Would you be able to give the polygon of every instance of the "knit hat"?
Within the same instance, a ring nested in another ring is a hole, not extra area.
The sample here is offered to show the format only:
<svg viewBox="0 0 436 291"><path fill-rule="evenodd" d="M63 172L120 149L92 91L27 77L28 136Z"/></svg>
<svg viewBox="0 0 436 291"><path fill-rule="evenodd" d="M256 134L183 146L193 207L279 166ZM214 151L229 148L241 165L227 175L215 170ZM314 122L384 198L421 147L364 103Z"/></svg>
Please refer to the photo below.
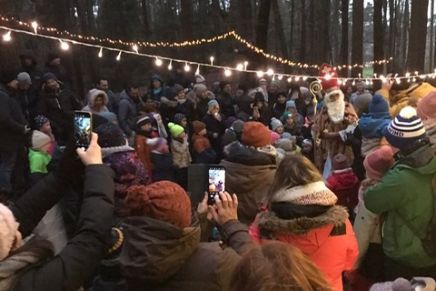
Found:
<svg viewBox="0 0 436 291"><path fill-rule="evenodd" d="M58 81L58 79L55 74L51 73L52 72L48 72L44 74L42 78L43 80L43 82L47 82L49 80L53 80Z"/></svg>
<svg viewBox="0 0 436 291"><path fill-rule="evenodd" d="M245 123L241 120L237 120L233 122L231 127L232 127L235 132L240 134L241 133L243 132L244 124Z"/></svg>
<svg viewBox="0 0 436 291"><path fill-rule="evenodd" d="M272 145L276 143L280 138L280 135L274 131L270 131L271 138L271 142L270 144Z"/></svg>
<svg viewBox="0 0 436 291"><path fill-rule="evenodd" d="M184 133L184 128L181 126L177 124L169 122L168 127L173 138L176 138L183 133Z"/></svg>
<svg viewBox="0 0 436 291"><path fill-rule="evenodd" d="M195 84L193 88L193 90L197 93L205 91L207 91L207 89L206 85L202 84Z"/></svg>
<svg viewBox="0 0 436 291"><path fill-rule="evenodd" d="M389 113L389 106L387 102L383 96L377 94L375 95L374 95L368 107L369 113Z"/></svg>
<svg viewBox="0 0 436 291"><path fill-rule="evenodd" d="M284 188L275 193L272 198L272 202L290 202L294 204L301 205L314 205L331 206L336 204L337 198L335 194L329 189L328 189L323 181L319 181L303 185L290 188Z"/></svg>
<svg viewBox="0 0 436 291"><path fill-rule="evenodd" d="M186 116L185 115L181 113L178 113L174 115L173 119L174 123L178 124L180 125L182 121L182 120L186 119Z"/></svg>
<svg viewBox="0 0 436 291"><path fill-rule="evenodd" d="M184 87L183 86L179 84L175 84L173 87L174 92L176 95L180 93L179 92L183 91L184 89Z"/></svg>
<svg viewBox="0 0 436 291"><path fill-rule="evenodd" d="M21 235L18 229L19 225L16 221L14 216L10 209L4 205L0 203L0 262L7 257L11 250L16 248L21 242Z"/></svg>
<svg viewBox="0 0 436 291"><path fill-rule="evenodd" d="M20 72L17 76L17 81L21 84L31 85L32 83L32 81L30 75L26 72Z"/></svg>
<svg viewBox="0 0 436 291"><path fill-rule="evenodd" d="M288 139L282 139L284 138L280 139L275 143L276 148L282 149L287 153L295 151L295 144L292 140Z"/></svg>
<svg viewBox="0 0 436 291"><path fill-rule="evenodd" d="M289 110L287 109L292 108L296 109L296 104L294 100L288 100L286 103L286 108L284 109Z"/></svg>
<svg viewBox="0 0 436 291"><path fill-rule="evenodd" d="M191 225L191 203L189 198L185 191L178 185L169 181L161 181L145 186L142 185L130 187L127 191L127 195L125 201L126 214L129 216L146 216L158 220L163 221L183 229Z"/></svg>
<svg viewBox="0 0 436 291"><path fill-rule="evenodd" d="M371 179L377 180L381 180L382 178L388 171L393 165L395 161L394 158L394 154L392 148L389 146L382 146L375 150L368 155L366 157L363 164L365 168L367 177Z"/></svg>
<svg viewBox="0 0 436 291"><path fill-rule="evenodd" d="M289 132L285 132L280 136L284 139L290 139L294 138Z"/></svg>
<svg viewBox="0 0 436 291"><path fill-rule="evenodd" d="M244 124L242 135L241 139L242 143L248 146L259 147L263 147L271 144L271 135L269 130L266 126L259 122L249 121Z"/></svg>
<svg viewBox="0 0 436 291"><path fill-rule="evenodd" d="M200 121L195 120L195 121L192 122L192 125L194 133L199 134L202 130L206 128L206 124Z"/></svg>
<svg viewBox="0 0 436 291"><path fill-rule="evenodd" d="M355 108L356 109L357 109L359 114L366 113L368 113L369 105L373 97L370 93L364 93L357 95L357 96L352 103Z"/></svg>
<svg viewBox="0 0 436 291"><path fill-rule="evenodd" d="M343 154L341 154L339 153L333 157L332 166L333 166L333 170L341 170L346 169L350 167L350 163L347 157Z"/></svg>
<svg viewBox="0 0 436 291"><path fill-rule="evenodd" d="M209 101L208 104L208 109L209 111L215 107L215 106L219 106L219 102L218 104L217 100L213 99Z"/></svg>
<svg viewBox="0 0 436 291"><path fill-rule="evenodd" d="M34 150L38 150L40 149L51 142L51 138L46 134L38 130L34 130L32 134L31 141L33 151Z"/></svg>
<svg viewBox="0 0 436 291"><path fill-rule="evenodd" d="M431 91L429 94L419 100L417 108L417 113L419 117L423 120L431 119L435 119L436 117L436 91Z"/></svg>
<svg viewBox="0 0 436 291"><path fill-rule="evenodd" d="M283 126L282 122L278 119L274 117L271 120L270 125L272 130L274 131L278 128Z"/></svg>
<svg viewBox="0 0 436 291"><path fill-rule="evenodd" d="M385 131L385 136L388 142L393 146L397 148L401 151L406 150L414 146L417 141L426 137L426 132L423 124L421 120L417 115L416 111L413 107L407 106L401 110L399 114L391 122Z"/></svg>
<svg viewBox="0 0 436 291"><path fill-rule="evenodd" d="M122 131L119 126L116 125L112 123L105 123L95 128L95 132L97 133L99 137L98 140L98 144L103 148L117 147L126 145L126 140Z"/></svg>
<svg viewBox="0 0 436 291"><path fill-rule="evenodd" d="M49 122L49 119L46 117L42 115L37 115L34 119L34 123L35 129L40 130L43 125L48 122Z"/></svg>

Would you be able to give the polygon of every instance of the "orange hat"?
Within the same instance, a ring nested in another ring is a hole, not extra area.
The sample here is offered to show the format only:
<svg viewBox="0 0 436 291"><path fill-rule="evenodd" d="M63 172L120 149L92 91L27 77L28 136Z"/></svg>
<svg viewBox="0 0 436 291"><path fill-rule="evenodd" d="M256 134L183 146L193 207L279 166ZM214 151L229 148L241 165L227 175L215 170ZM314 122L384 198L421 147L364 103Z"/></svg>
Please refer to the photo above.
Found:
<svg viewBox="0 0 436 291"><path fill-rule="evenodd" d="M248 146L259 147L263 147L271 144L271 135L269 130L266 126L259 122L251 121L245 123L244 126L242 135L241 139L242 143Z"/></svg>

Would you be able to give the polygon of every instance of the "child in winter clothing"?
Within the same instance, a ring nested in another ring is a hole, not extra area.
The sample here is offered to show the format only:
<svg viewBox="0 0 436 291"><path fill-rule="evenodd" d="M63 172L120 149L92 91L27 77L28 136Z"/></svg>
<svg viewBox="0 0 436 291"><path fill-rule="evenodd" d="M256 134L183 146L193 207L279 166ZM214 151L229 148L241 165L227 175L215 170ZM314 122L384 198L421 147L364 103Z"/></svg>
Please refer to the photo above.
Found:
<svg viewBox="0 0 436 291"><path fill-rule="evenodd" d="M363 195L369 187L376 185L378 183L394 164L394 154L390 146L382 146L371 153L365 158L364 163L367 178L361 184L359 191L359 201L357 209L356 219L354 223L354 228L359 248L359 256L356 264L356 268L359 268L361 273L370 279L379 279L379 274L370 275L375 271L376 266L373 266L364 264L368 249L371 244L381 244L380 220L379 215L374 214L366 208L363 199ZM371 273L367 272L371 269Z"/></svg>
<svg viewBox="0 0 436 291"><path fill-rule="evenodd" d="M341 154L337 154L337 155L333 157L333 171L326 181L327 187L333 191L338 198L338 204L347 207L350 214L352 213L358 202L358 193L360 182L358 178L353 171L351 167L351 163L345 155Z"/></svg>
<svg viewBox="0 0 436 291"><path fill-rule="evenodd" d="M35 130L32 134L31 140L32 142L32 146L29 150L28 156L31 176L31 183L34 184L41 179L44 175L48 173L47 167L51 160L51 156L49 152L51 145L51 140L49 136L44 133L40 131Z"/></svg>
<svg viewBox="0 0 436 291"><path fill-rule="evenodd" d="M34 118L34 126L35 130L42 132L49 136L51 141L50 142L49 154L53 156L57 148L57 142L56 142L54 134L53 134L50 122L48 118L42 115L39 115Z"/></svg>
<svg viewBox="0 0 436 291"><path fill-rule="evenodd" d="M202 122L198 121L193 121L192 125L194 132L191 141L193 145L194 155L194 162L197 163L205 163L205 164L217 162L217 158L216 154L212 148L210 142L207 137L206 125Z"/></svg>
<svg viewBox="0 0 436 291"><path fill-rule="evenodd" d="M152 181L155 182L163 180L167 180L172 181L174 178L174 170L172 156L170 152L168 147L167 140L163 138L159 137L160 138L155 138L147 140L147 142L151 149L150 158L153 167L152 170Z"/></svg>
<svg viewBox="0 0 436 291"><path fill-rule="evenodd" d="M383 144L382 140L384 132L391 120L389 113L389 107L385 99L380 95L374 95L368 107L369 113L363 113L359 121L359 127L362 134L362 156L366 156L372 151Z"/></svg>
<svg viewBox="0 0 436 291"><path fill-rule="evenodd" d="M173 157L173 162L175 169L176 179L178 184L186 189L187 189L187 181L188 167L192 160L190 154L189 147L188 138L182 126L174 123L169 123L168 127L172 136L171 149Z"/></svg>
<svg viewBox="0 0 436 291"><path fill-rule="evenodd" d="M154 131L152 126L153 118L148 115L144 115L146 116L139 117L136 124L137 128L135 138L135 150L139 158L144 165L147 172L148 176L151 176L152 170L152 165L150 159L150 148L147 141L149 139L159 137L158 132Z"/></svg>
<svg viewBox="0 0 436 291"><path fill-rule="evenodd" d="M224 134L222 138L222 148L235 141L240 141L243 129L244 123L243 121L238 119L239 120L234 121L230 127L226 129Z"/></svg>
<svg viewBox="0 0 436 291"><path fill-rule="evenodd" d="M282 122L278 119L274 117L271 120L270 124L271 130L277 133L281 136L282 135L284 131L284 127Z"/></svg>
<svg viewBox="0 0 436 291"><path fill-rule="evenodd" d="M277 97L277 101L273 104L272 109L272 116L278 119L284 114L286 107L286 99L287 101L286 93L284 92L280 92Z"/></svg>

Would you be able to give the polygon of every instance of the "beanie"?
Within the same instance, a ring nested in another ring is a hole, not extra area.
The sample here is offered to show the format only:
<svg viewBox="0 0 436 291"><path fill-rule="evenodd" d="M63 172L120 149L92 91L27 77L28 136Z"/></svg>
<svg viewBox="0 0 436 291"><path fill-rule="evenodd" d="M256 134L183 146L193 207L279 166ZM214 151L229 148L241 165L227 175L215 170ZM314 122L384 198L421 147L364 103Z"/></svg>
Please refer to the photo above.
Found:
<svg viewBox="0 0 436 291"><path fill-rule="evenodd" d="M296 104L294 100L288 100L286 103L286 108L284 109L289 110L287 109L292 108L296 109Z"/></svg>
<svg viewBox="0 0 436 291"><path fill-rule="evenodd" d="M227 117L224 123L226 127L226 128L230 128L232 125L237 119L237 118L233 116L228 116L230 117Z"/></svg>
<svg viewBox="0 0 436 291"><path fill-rule="evenodd" d="M421 120L417 115L416 111L413 107L407 106L401 110L399 114L390 123L385 131L385 136L388 142L393 146L397 148L401 151L404 151L414 146L417 141L426 137L426 132L423 124Z"/></svg>
<svg viewBox="0 0 436 291"><path fill-rule="evenodd" d="M40 149L51 142L51 138L46 134L40 131L36 130L34 130L32 134L31 141L33 151L34 150L38 150Z"/></svg>
<svg viewBox="0 0 436 291"><path fill-rule="evenodd" d="M382 178L394 164L394 155L393 151L391 147L385 145L375 150L366 156L363 164L365 168L367 177L371 179L377 180L381 180Z"/></svg>
<svg viewBox="0 0 436 291"><path fill-rule="evenodd" d="M271 139L271 143L269 143L273 145L280 139L280 135L274 131L270 131Z"/></svg>
<svg viewBox="0 0 436 291"><path fill-rule="evenodd" d="M370 291L410 291L415 290L415 289L409 281L403 278L397 278L395 281L389 282L378 283L371 286Z"/></svg>
<svg viewBox="0 0 436 291"><path fill-rule="evenodd" d="M436 91L432 91L427 95L419 100L417 108L417 113L419 117L423 120L431 119L435 119L436 117Z"/></svg>
<svg viewBox="0 0 436 291"><path fill-rule="evenodd" d="M53 80L58 81L58 79L55 74L51 73L52 72L48 72L44 74L42 78L43 80L43 82L47 82L49 80Z"/></svg>
<svg viewBox="0 0 436 291"><path fill-rule="evenodd" d="M176 138L183 133L184 133L184 128L181 126L177 124L169 122L168 127L173 138Z"/></svg>
<svg viewBox="0 0 436 291"><path fill-rule="evenodd" d="M383 96L377 94L375 95L374 95L368 107L369 113L389 113L389 106L387 102Z"/></svg>
<svg viewBox="0 0 436 291"><path fill-rule="evenodd" d="M248 146L259 147L263 147L271 144L271 135L269 130L266 126L259 122L249 121L244 124L242 135L241 139L242 143Z"/></svg>
<svg viewBox="0 0 436 291"><path fill-rule="evenodd" d="M270 125L272 130L275 131L276 131L277 128L282 127L283 127L283 126L282 122L278 119L274 117L271 120Z"/></svg>
<svg viewBox="0 0 436 291"><path fill-rule="evenodd" d="M40 130L43 125L48 122L49 122L49 119L46 117L42 115L37 115L34 119L34 125L35 129Z"/></svg>
<svg viewBox="0 0 436 291"><path fill-rule="evenodd" d="M276 148L283 149L285 152L290 153L288 152L293 152L296 148L295 149L295 144L292 140L288 139L282 139L284 138L280 139L275 143Z"/></svg>
<svg viewBox="0 0 436 291"><path fill-rule="evenodd" d="M95 132L97 133L99 137L98 140L98 144L103 148L117 147L126 145L126 140L122 131L119 126L109 122L101 125L95 128Z"/></svg>
<svg viewBox="0 0 436 291"><path fill-rule="evenodd" d="M180 125L183 119L186 119L186 116L185 115L181 113L178 113L174 115L173 119L174 123L175 123Z"/></svg>
<svg viewBox="0 0 436 291"><path fill-rule="evenodd" d="M195 121L192 122L192 125L194 133L199 134L202 130L206 128L206 124L200 121L195 120Z"/></svg>
<svg viewBox="0 0 436 291"><path fill-rule="evenodd" d="M30 75L26 72L20 72L17 76L17 80L20 84L24 84L31 85L32 83L32 81Z"/></svg>
<svg viewBox="0 0 436 291"><path fill-rule="evenodd" d="M149 117L151 116L146 115L144 116L140 116L138 119L136 123L137 127L137 128L141 128L143 125L147 124L151 124L152 122L151 118Z"/></svg>
<svg viewBox="0 0 436 291"><path fill-rule="evenodd" d="M184 90L184 87L183 86L179 84L175 84L173 88L176 95L180 93L180 92Z"/></svg>
<svg viewBox="0 0 436 291"><path fill-rule="evenodd" d="M213 99L209 101L208 104L208 109L209 111L215 107L215 106L219 106L219 102L218 104L217 100Z"/></svg>
<svg viewBox="0 0 436 291"><path fill-rule="evenodd" d="M16 248L21 242L21 235L18 229L19 225L16 221L14 216L10 209L4 205L0 203L0 261L6 258L12 249Z"/></svg>
<svg viewBox="0 0 436 291"><path fill-rule="evenodd" d="M346 169L350 167L350 163L347 157L343 154L341 154L339 153L333 157L332 166L333 166L333 170L341 170Z"/></svg>
<svg viewBox="0 0 436 291"><path fill-rule="evenodd" d="M239 134L243 132L244 122L241 120L237 120L233 122L231 127L232 127L235 132Z"/></svg>
<svg viewBox="0 0 436 291"><path fill-rule="evenodd" d="M368 113L369 107L369 105L373 97L372 96L370 93L364 93L357 95L356 98L355 98L352 103L354 107L355 108L356 108L359 114L366 113Z"/></svg>
<svg viewBox="0 0 436 291"><path fill-rule="evenodd" d="M147 186L139 185L129 187L125 200L126 216L146 216L158 220L163 221L183 229L191 224L191 202L185 190L175 183L168 181L160 181Z"/></svg>
<svg viewBox="0 0 436 291"><path fill-rule="evenodd" d="M193 88L193 90L197 93L203 92L208 90L207 89L206 85L202 84L195 84Z"/></svg>

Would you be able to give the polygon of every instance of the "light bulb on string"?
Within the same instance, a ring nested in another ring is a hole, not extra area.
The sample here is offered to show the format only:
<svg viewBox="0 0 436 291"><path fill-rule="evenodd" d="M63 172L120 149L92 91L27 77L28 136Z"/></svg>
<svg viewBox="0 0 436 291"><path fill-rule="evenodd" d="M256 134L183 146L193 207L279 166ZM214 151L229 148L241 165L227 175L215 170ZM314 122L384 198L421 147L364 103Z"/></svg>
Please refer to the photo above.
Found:
<svg viewBox="0 0 436 291"><path fill-rule="evenodd" d="M2 38L4 42L10 42L12 39L11 35L11 31L8 31L4 34L3 34Z"/></svg>
<svg viewBox="0 0 436 291"><path fill-rule="evenodd" d="M274 72L271 68L267 70L266 73L268 76L272 76L274 73Z"/></svg>
<svg viewBox="0 0 436 291"><path fill-rule="evenodd" d="M244 70L244 65L241 63L239 63L236 67L237 70L240 71Z"/></svg>
<svg viewBox="0 0 436 291"><path fill-rule="evenodd" d="M413 77L412 80L413 83L417 82L416 81L416 77Z"/></svg>
<svg viewBox="0 0 436 291"><path fill-rule="evenodd" d="M65 51L69 50L70 46L68 43L59 39L60 43L60 48Z"/></svg>
<svg viewBox="0 0 436 291"><path fill-rule="evenodd" d="M355 86L356 85L356 81L354 80L353 79L352 86Z"/></svg>
<svg viewBox="0 0 436 291"><path fill-rule="evenodd" d="M248 65L248 61L244 61L244 70L247 70Z"/></svg>
<svg viewBox="0 0 436 291"><path fill-rule="evenodd" d="M98 53L98 57L101 58L103 57L103 48L101 47Z"/></svg>
<svg viewBox="0 0 436 291"><path fill-rule="evenodd" d="M338 85L342 85L343 81L340 79L337 80L338 82L337 81Z"/></svg>
<svg viewBox="0 0 436 291"><path fill-rule="evenodd" d="M289 77L287 80L287 82L291 83L292 81L292 77Z"/></svg>
<svg viewBox="0 0 436 291"><path fill-rule="evenodd" d="M209 60L210 60L211 65L213 66L214 60L214 56L210 56Z"/></svg>
<svg viewBox="0 0 436 291"><path fill-rule="evenodd" d="M257 71L256 74L258 78L259 76L259 78L263 77L264 73L263 71Z"/></svg>
<svg viewBox="0 0 436 291"><path fill-rule="evenodd" d="M191 71L190 70L190 67L186 61L184 68L184 71L187 72Z"/></svg>
<svg viewBox="0 0 436 291"><path fill-rule="evenodd" d="M303 76L302 80L303 78L303 81L305 81L309 78L307 76Z"/></svg>
<svg viewBox="0 0 436 291"><path fill-rule="evenodd" d="M283 75L279 74L277 77L278 80L282 80L283 79Z"/></svg>
<svg viewBox="0 0 436 291"><path fill-rule="evenodd" d="M138 54L138 49L139 51L137 44L135 44L132 46L132 50L136 53Z"/></svg>
<svg viewBox="0 0 436 291"><path fill-rule="evenodd" d="M168 66L168 70L172 70L172 60L170 60L170 62Z"/></svg>
<svg viewBox="0 0 436 291"><path fill-rule="evenodd" d="M195 75L200 75L200 64L199 65L198 63L197 68L195 72Z"/></svg>
<svg viewBox="0 0 436 291"><path fill-rule="evenodd" d="M38 24L36 21L32 21L31 23L31 27L33 28L35 34L37 34Z"/></svg>
<svg viewBox="0 0 436 291"><path fill-rule="evenodd" d="M120 50L116 58L116 61L120 61L121 60L121 56L122 52Z"/></svg>
<svg viewBox="0 0 436 291"><path fill-rule="evenodd" d="M226 77L230 77L232 75L232 71L230 69L226 68L224 71L224 76Z"/></svg>
<svg viewBox="0 0 436 291"><path fill-rule="evenodd" d="M396 78L395 80L397 84L400 84L401 83L401 79L400 78Z"/></svg>
<svg viewBox="0 0 436 291"><path fill-rule="evenodd" d="M159 67L162 66L163 62L160 58L156 57L155 60L155 65Z"/></svg>

